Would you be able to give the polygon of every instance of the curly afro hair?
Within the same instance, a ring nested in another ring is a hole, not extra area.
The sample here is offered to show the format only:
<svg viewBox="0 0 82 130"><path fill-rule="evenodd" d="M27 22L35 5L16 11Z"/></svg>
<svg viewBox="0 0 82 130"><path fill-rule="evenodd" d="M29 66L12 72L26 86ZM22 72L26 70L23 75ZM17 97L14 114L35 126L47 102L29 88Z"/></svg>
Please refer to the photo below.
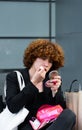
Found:
<svg viewBox="0 0 82 130"><path fill-rule="evenodd" d="M59 69L59 68L64 66L64 52L62 48L59 44L51 42L51 41L43 39L39 39L32 41L25 50L23 60L24 66L26 66L29 70L30 68L36 59L36 58L49 59L50 63L51 61L53 65L53 69Z"/></svg>

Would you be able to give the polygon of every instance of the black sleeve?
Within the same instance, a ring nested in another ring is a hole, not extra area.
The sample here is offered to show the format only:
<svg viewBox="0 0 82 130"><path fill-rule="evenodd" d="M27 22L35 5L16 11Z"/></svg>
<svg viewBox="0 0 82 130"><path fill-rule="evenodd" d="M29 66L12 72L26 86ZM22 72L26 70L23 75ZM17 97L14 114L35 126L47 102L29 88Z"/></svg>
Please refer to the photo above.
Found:
<svg viewBox="0 0 82 130"><path fill-rule="evenodd" d="M8 74L6 78L6 83L7 87L6 91L7 97L6 95L6 100L9 110L13 113L14 113L18 112L21 108L27 104L27 105L31 104L34 98L34 94L35 96L38 92L38 90L29 80L28 82L25 87L24 87L22 91L20 91L19 86L17 79L17 77L16 72L11 72L13 73Z"/></svg>
<svg viewBox="0 0 82 130"><path fill-rule="evenodd" d="M59 90L55 96L54 98L55 104L60 104L64 110L66 107L66 102L64 98L63 93L60 88Z"/></svg>

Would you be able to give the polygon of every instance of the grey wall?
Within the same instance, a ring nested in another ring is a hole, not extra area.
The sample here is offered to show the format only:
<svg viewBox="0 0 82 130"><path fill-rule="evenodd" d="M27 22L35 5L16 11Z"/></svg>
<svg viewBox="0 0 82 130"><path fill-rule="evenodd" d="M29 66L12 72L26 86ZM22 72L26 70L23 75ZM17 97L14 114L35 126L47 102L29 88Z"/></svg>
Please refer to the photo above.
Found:
<svg viewBox="0 0 82 130"><path fill-rule="evenodd" d="M82 0L57 0L56 3L56 37L57 35L56 41L60 43L63 47L65 52L65 64L64 68L61 69L61 73L63 80L63 88L64 90L68 88L72 80L77 78L82 85L82 12Z"/></svg>

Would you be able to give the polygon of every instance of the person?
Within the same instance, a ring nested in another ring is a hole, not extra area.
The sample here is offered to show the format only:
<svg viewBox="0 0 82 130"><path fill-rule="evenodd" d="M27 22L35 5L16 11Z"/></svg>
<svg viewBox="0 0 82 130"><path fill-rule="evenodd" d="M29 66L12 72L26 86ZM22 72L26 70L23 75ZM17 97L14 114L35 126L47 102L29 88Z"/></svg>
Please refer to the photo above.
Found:
<svg viewBox="0 0 82 130"><path fill-rule="evenodd" d="M17 113L24 105L29 111L29 113L24 121L24 122L19 125L18 130L33 130L32 126L30 125L29 121L31 118L36 116L37 111L41 106L46 104L53 105L57 105L57 104L61 105L64 110L63 111L55 121L47 126L45 126L40 130L72 130L73 127L75 123L76 117L74 113L70 110L66 108L66 104L64 99L61 87L62 79L61 81L61 76L59 75L54 76L54 79L49 79L49 72L53 71L51 70L57 70L58 72L59 68L60 68L64 66L64 52L61 46L57 43L52 42L48 40L42 39L36 39L29 44L26 49L25 49L23 58L24 68L20 69L19 70L23 76L25 82L25 86L22 91L19 90L18 83L16 75L16 72L11 72L7 74L6 79L7 88L6 93L6 102L10 111L13 113ZM51 82L53 81L56 81L56 83Z"/></svg>

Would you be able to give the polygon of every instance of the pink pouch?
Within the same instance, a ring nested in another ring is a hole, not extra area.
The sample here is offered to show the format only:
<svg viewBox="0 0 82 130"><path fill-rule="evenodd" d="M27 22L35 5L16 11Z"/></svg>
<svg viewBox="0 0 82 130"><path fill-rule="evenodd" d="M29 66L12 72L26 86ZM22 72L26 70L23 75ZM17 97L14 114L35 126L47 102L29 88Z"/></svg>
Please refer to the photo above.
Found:
<svg viewBox="0 0 82 130"><path fill-rule="evenodd" d="M37 119L41 122L45 122L44 121L48 122L52 121L52 120L57 118L63 110L63 108L59 105L52 106L50 105L42 105L44 106L40 107L36 115Z"/></svg>
<svg viewBox="0 0 82 130"><path fill-rule="evenodd" d="M36 119L34 121L30 120L30 124L31 124L33 129L36 130L38 130L44 126L48 123L53 122L53 120L56 120L57 118L63 110L63 108L59 105L51 106L53 105L45 105L41 106L38 110L36 115Z"/></svg>

